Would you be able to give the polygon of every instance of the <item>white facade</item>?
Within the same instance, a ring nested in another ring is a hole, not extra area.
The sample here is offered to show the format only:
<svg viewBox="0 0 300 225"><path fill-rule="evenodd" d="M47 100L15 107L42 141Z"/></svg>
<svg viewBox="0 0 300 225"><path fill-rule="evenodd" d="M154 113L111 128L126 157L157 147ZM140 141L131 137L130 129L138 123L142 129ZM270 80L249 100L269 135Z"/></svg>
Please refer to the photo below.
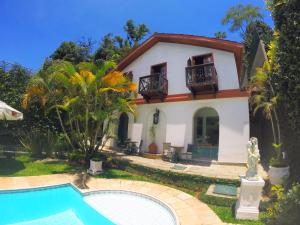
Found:
<svg viewBox="0 0 300 225"><path fill-rule="evenodd" d="M167 43L159 42L152 47L142 55L125 68L123 72L133 71L133 81L137 83L139 82L139 77L145 76L150 74L150 69L152 65L158 64L166 62L167 64L167 76L169 88L168 93L169 95L186 93L190 93L189 89L186 87L185 74L185 68L187 65L187 61L190 57L209 53L213 53L214 62L218 75L219 90L238 89L239 85L237 70L234 55L233 53L220 50L181 44Z"/></svg>
<svg viewBox="0 0 300 225"><path fill-rule="evenodd" d="M247 157L246 148L246 144L249 139L249 120L248 97L229 97L225 98L215 98L199 100L178 101L172 102L147 103L138 105L137 110L137 115L135 122L143 124L143 132L142 136L143 142L143 151L147 152L151 139L149 134L149 130L153 122L153 115L156 109L160 110L159 123L156 129L156 143L161 153L163 144L166 140L166 124L186 124L185 141L184 151L187 151L187 144L194 144L195 128L195 123L194 116L199 109L206 108L213 108L217 113L219 117L219 128L218 155L217 159L219 162L240 163L245 163ZM122 72L133 72L133 82L139 83L139 78L150 74L150 69L152 65L163 63L167 63L168 95L191 94L190 90L186 86L185 68L187 65L187 60L191 57L204 54L212 53L215 67L217 72L219 91L239 90L239 83L236 62L234 53L226 51L203 47L181 44L158 42L128 65ZM134 122L133 116L129 115L129 130L128 134L130 134L130 124ZM143 98L139 94L138 98Z"/></svg>

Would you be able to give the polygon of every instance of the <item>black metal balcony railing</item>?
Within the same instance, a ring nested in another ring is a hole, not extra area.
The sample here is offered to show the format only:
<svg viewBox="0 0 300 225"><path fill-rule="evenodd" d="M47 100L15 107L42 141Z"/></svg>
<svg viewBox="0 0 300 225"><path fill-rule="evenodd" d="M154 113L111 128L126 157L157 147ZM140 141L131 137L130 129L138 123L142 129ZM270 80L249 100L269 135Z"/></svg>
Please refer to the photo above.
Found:
<svg viewBox="0 0 300 225"><path fill-rule="evenodd" d="M167 80L165 75L163 74L157 73L159 74L154 74L142 77L139 78L139 94L140 94L148 101L152 98L159 98L162 100L168 93L168 80Z"/></svg>
<svg viewBox="0 0 300 225"><path fill-rule="evenodd" d="M190 89L193 94L196 94L200 92L206 93L209 92L216 92L218 89L217 73L213 63L208 63L204 64L186 67L186 86Z"/></svg>

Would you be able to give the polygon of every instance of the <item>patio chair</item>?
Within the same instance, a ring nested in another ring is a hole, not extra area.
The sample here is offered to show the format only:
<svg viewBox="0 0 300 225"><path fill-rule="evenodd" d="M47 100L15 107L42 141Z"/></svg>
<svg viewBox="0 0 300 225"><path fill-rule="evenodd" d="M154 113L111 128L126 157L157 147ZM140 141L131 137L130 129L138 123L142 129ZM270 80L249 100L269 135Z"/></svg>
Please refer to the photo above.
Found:
<svg viewBox="0 0 300 225"><path fill-rule="evenodd" d="M169 161L171 160L172 156L171 143L163 143L163 149L162 160Z"/></svg>
<svg viewBox="0 0 300 225"><path fill-rule="evenodd" d="M187 151L183 153L181 153L181 159L185 161L186 162L191 161L192 159L192 154L194 147L194 145L190 144L188 144L187 149Z"/></svg>
<svg viewBox="0 0 300 225"><path fill-rule="evenodd" d="M128 154L140 154L142 151L142 135L143 124L135 123L132 126L130 138L130 141L128 141L124 152Z"/></svg>

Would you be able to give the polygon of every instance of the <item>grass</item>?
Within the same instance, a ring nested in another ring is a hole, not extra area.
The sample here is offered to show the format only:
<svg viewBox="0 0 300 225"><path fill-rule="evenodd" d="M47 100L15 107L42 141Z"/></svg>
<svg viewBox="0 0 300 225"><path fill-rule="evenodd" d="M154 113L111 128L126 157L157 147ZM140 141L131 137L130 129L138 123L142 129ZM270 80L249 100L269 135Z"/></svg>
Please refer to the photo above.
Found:
<svg viewBox="0 0 300 225"><path fill-rule="evenodd" d="M25 155L21 155L23 156L18 156L14 159L8 159L0 158L0 176L29 176L46 175L50 174L67 173L74 172L79 169L66 164L67 163L63 161L58 160L56 161L47 161L32 159Z"/></svg>
<svg viewBox="0 0 300 225"><path fill-rule="evenodd" d="M263 220L266 216L265 213L261 213L260 221L235 220L233 212L228 201L228 206L218 205L219 203L223 204L225 202L221 198L213 197L208 197L204 194L209 186L209 183L214 181L204 180L207 178L191 179L182 175L177 176L173 174L145 168L130 165L121 169L106 169L102 174L97 176L98 178L117 179L144 181L163 184L183 191L205 202L220 218L224 222L229 223L251 225L264 225ZM68 164L64 161L59 160L53 161L38 160L22 155L24 156L19 156L14 159L4 159L0 158L0 176L32 176L65 173L71 173L81 171L82 167L75 167Z"/></svg>
<svg viewBox="0 0 300 225"><path fill-rule="evenodd" d="M144 176L139 175L127 172L128 171L125 171L117 169L107 169L109 170L105 170L102 174L97 176L99 178L116 179L134 180L139 181L151 181L151 180Z"/></svg>
<svg viewBox="0 0 300 225"><path fill-rule="evenodd" d="M234 212L232 208L228 207L219 206L213 205L208 205L219 217L223 222L238 224L253 225L265 225L265 223L263 221L264 218L266 218L266 213L264 212L260 213L260 217L258 221L246 220L239 220L234 218Z"/></svg>

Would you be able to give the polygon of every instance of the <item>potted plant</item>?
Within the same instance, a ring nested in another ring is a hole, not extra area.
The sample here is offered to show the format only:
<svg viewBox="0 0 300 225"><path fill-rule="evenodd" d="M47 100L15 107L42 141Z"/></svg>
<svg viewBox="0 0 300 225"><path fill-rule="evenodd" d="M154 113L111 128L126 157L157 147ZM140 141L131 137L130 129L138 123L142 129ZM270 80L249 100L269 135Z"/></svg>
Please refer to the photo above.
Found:
<svg viewBox="0 0 300 225"><path fill-rule="evenodd" d="M156 129L155 125L152 125L150 129L150 136L152 140L150 145L148 147L149 153L152 154L156 154L157 152L158 147L157 146L155 142L156 132L155 134L155 129Z"/></svg>
<svg viewBox="0 0 300 225"><path fill-rule="evenodd" d="M275 185L278 184L282 184L285 178L289 176L289 167L284 157L284 155L282 151L281 150L281 144L278 145L274 144L273 145L273 146L276 152L276 156L271 158L270 162L269 163L269 169L268 173L271 184Z"/></svg>
<svg viewBox="0 0 300 225"><path fill-rule="evenodd" d="M282 149L281 134L280 124L279 117L277 111L277 104L279 96L277 94L273 86L274 85L273 76L276 72L276 61L274 52L275 52L277 43L276 38L270 43L270 49L267 54L268 55L268 59L264 64L262 68L257 68L256 74L251 79L250 87L252 94L250 100L251 106L254 106L254 115L260 108L266 118L270 123L272 129L273 141L272 145L275 151L275 157L272 158L269 163L269 169L268 173L270 180L271 184L280 184L284 181L282 180L289 175L289 168L286 162L285 155Z"/></svg>
<svg viewBox="0 0 300 225"><path fill-rule="evenodd" d="M99 153L94 154L90 159L90 168L88 170L89 173L93 175L96 175L101 173L102 171L102 165L105 160L106 160L106 156L105 155L98 152Z"/></svg>

